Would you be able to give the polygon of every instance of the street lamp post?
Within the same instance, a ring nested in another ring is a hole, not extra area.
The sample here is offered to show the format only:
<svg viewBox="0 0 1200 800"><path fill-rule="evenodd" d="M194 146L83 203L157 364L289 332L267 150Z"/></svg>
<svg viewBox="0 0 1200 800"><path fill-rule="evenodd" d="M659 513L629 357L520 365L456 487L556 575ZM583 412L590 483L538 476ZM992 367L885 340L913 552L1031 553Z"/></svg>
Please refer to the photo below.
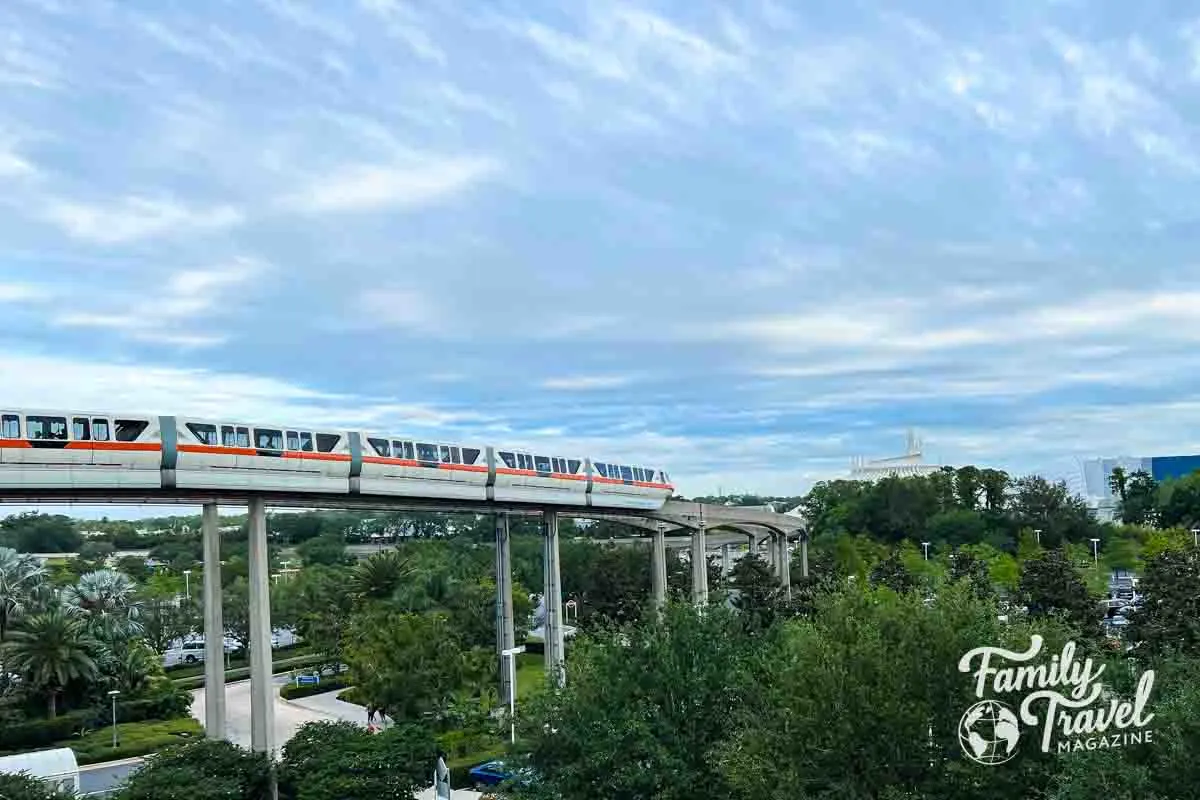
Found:
<svg viewBox="0 0 1200 800"><path fill-rule="evenodd" d="M1042 531L1041 529L1034 529L1036 540L1039 547L1040 547L1040 538Z"/></svg>
<svg viewBox="0 0 1200 800"><path fill-rule="evenodd" d="M185 579L185 595L186 599L190 601L190 578L191 570L184 570L182 574L184 575Z"/></svg>
<svg viewBox="0 0 1200 800"><path fill-rule="evenodd" d="M921 542L924 549L924 560L928 561L928 554L929 550L930 542Z"/></svg>
<svg viewBox="0 0 1200 800"><path fill-rule="evenodd" d="M118 745L116 702L117 697L121 692L118 690L111 690L107 693L111 700L112 716L112 748L116 749Z"/></svg>
<svg viewBox="0 0 1200 800"><path fill-rule="evenodd" d="M1098 544L1100 540L1097 538L1092 538L1089 540L1093 543L1094 560L1094 564L1098 565Z"/></svg>
<svg viewBox="0 0 1200 800"><path fill-rule="evenodd" d="M510 732L511 742L515 744L515 694L516 690L515 671L515 656L526 651L525 645L502 650L500 654L508 659L509 677Z"/></svg>
<svg viewBox="0 0 1200 800"><path fill-rule="evenodd" d="M1200 528L1192 528L1191 531L1193 533L1194 541L1194 546L1200 546Z"/></svg>

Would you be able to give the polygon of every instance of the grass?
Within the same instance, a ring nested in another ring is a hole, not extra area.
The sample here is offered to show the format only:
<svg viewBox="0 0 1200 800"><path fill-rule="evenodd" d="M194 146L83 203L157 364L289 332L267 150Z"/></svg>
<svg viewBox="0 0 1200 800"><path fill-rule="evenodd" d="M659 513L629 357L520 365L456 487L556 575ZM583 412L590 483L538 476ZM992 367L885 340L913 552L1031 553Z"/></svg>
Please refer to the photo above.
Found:
<svg viewBox="0 0 1200 800"><path fill-rule="evenodd" d="M82 737L56 743L55 747L69 747L75 752L78 762L82 765L142 756L172 745L203 737L204 733L202 725L191 717L177 719L124 723L117 726L118 748L112 748L112 728L108 726L91 731Z"/></svg>
<svg viewBox="0 0 1200 800"><path fill-rule="evenodd" d="M532 694L543 686L545 679L544 656L537 654L530 654L522 653L517 656L516 678L517 686L517 698L522 699Z"/></svg>

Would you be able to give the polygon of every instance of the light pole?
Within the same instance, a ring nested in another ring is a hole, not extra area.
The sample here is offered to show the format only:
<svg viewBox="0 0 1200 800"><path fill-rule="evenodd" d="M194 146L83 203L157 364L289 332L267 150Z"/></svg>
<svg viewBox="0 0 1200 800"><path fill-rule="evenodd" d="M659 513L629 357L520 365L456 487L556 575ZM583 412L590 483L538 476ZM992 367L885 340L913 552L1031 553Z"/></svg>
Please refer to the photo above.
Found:
<svg viewBox="0 0 1200 800"><path fill-rule="evenodd" d="M516 691L515 672L515 656L526 651L525 645L502 650L500 654L508 659L509 679L510 729L511 742L515 744L515 695Z"/></svg>
<svg viewBox="0 0 1200 800"><path fill-rule="evenodd" d="M1094 559L1094 564L1098 566L1098 544L1100 540L1097 538L1092 538L1089 540L1093 543Z"/></svg>
<svg viewBox="0 0 1200 800"><path fill-rule="evenodd" d="M921 542L922 546L924 549L924 560L928 562L928 554L930 543L928 542Z"/></svg>
<svg viewBox="0 0 1200 800"><path fill-rule="evenodd" d="M1194 541L1194 546L1200 546L1200 528L1192 528L1191 531L1193 533Z"/></svg>
<svg viewBox="0 0 1200 800"><path fill-rule="evenodd" d="M185 579L185 595L186 599L190 601L190 578L191 570L184 570L182 574L184 575Z"/></svg>
<svg viewBox="0 0 1200 800"><path fill-rule="evenodd" d="M1034 529L1036 540L1039 547L1040 547L1040 538L1042 531L1041 529Z"/></svg>
<svg viewBox="0 0 1200 800"><path fill-rule="evenodd" d="M112 748L116 749L118 745L116 698L120 694L120 690L111 690L107 693L111 700L112 714Z"/></svg>

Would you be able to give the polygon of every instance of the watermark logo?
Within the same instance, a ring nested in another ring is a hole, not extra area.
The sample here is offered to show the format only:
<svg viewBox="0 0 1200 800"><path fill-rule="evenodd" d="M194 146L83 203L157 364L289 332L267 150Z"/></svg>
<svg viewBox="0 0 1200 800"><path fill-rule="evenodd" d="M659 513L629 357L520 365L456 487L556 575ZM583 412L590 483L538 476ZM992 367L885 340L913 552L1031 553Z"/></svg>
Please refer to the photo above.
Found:
<svg viewBox="0 0 1200 800"><path fill-rule="evenodd" d="M1023 726L1040 732L1040 747L1043 752L1069 752L1111 748L1151 742L1153 731L1147 727L1155 715L1144 711L1155 679L1153 670L1142 672L1132 701L1114 697L1099 679L1106 668L1089 658L1077 661L1075 642L1067 642L1060 653L1042 658L1043 637L1033 634L1029 650L1016 652L997 647L978 647L968 652L959 660L959 672L974 673L976 702L959 719L958 738L967 757L981 764L996 765L1007 762L1017 754Z"/></svg>

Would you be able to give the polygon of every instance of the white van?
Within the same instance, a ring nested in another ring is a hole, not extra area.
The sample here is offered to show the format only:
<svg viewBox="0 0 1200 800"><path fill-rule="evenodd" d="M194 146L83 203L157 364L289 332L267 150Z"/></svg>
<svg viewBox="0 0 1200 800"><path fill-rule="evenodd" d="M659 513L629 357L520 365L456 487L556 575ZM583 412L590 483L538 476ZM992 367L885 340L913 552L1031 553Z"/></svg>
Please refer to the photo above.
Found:
<svg viewBox="0 0 1200 800"><path fill-rule="evenodd" d="M20 774L26 773L53 789L72 795L79 792L79 771L75 753L69 748L57 748L53 749L0 757L0 773Z"/></svg>

